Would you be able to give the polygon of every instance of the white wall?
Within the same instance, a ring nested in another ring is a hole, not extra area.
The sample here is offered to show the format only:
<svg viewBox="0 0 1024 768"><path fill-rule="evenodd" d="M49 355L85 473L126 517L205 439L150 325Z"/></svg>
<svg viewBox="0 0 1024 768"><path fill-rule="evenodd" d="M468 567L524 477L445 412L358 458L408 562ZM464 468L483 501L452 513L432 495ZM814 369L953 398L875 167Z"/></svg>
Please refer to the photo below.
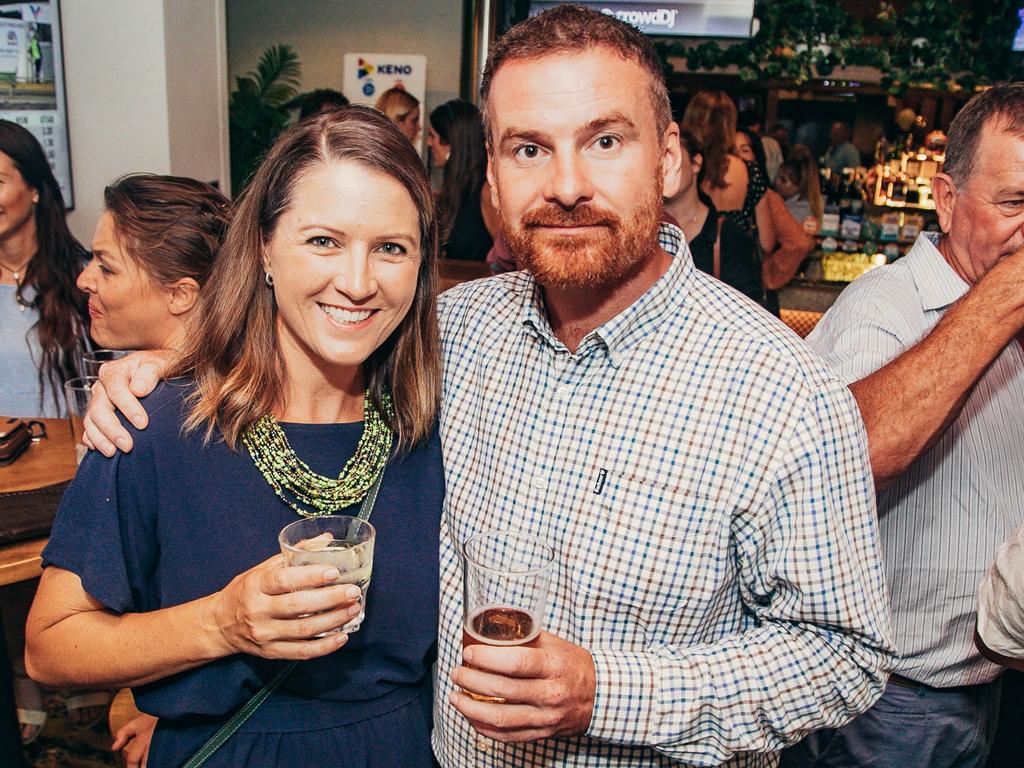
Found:
<svg viewBox="0 0 1024 768"><path fill-rule="evenodd" d="M368 52L422 54L427 57L427 102L423 117L435 106L459 95L463 0L428 0L424 2L384 2L373 0L227 0L228 64L231 89L236 76L254 69L263 51L276 43L288 43L297 50L303 70L302 90L321 88L342 89L342 65L345 52Z"/></svg>
<svg viewBox="0 0 1024 768"><path fill-rule="evenodd" d="M166 0L164 17L167 71L167 93L171 173L210 182L219 181L222 189L229 194L230 171L228 150L228 88L225 9L223 0Z"/></svg>
<svg viewBox="0 0 1024 768"><path fill-rule="evenodd" d="M66 0L60 4L72 167L76 209L67 217L72 232L87 245L102 207L103 186L127 172L178 173L208 181L227 180L226 100L222 67L211 66L218 57L223 61L224 39L209 33L223 17L223 0L104 0L100 2ZM176 11L188 2L187 14Z"/></svg>

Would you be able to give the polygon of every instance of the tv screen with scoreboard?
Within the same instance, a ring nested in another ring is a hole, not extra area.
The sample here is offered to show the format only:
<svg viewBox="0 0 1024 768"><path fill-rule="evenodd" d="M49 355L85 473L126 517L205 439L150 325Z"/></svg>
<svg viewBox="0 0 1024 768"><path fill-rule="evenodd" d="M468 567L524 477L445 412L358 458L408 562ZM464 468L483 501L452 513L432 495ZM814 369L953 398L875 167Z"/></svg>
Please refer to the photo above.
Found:
<svg viewBox="0 0 1024 768"><path fill-rule="evenodd" d="M754 5L754 0L674 0L670 2L651 2L647 0L621 0L606 3L587 0L580 4L614 16L636 27L646 34L658 36L680 36L718 38L749 38L751 34ZM535 0L530 4L530 15L534 15L546 9L561 4L557 1Z"/></svg>

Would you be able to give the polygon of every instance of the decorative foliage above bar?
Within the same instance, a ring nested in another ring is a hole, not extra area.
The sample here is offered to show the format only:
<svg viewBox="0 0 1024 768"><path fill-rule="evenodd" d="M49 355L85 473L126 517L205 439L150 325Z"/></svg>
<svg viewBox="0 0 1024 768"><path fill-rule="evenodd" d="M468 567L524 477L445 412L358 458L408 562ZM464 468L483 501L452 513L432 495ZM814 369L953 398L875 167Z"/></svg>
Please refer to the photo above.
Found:
<svg viewBox="0 0 1024 768"><path fill-rule="evenodd" d="M663 41L655 43L669 73L674 71L670 59L684 59L688 71L703 71L736 67L741 80L789 81L796 84L837 74L845 66L868 66L880 69L882 86L893 93L901 93L911 86L951 90L968 89L998 81L1021 78L1024 73L1024 55L1011 51L1011 41L1020 22L1018 12L1024 0L976 0L967 3L948 0L909 0L899 11L893 3L880 2L875 15L861 23L836 0L758 0L754 12L761 25L753 38L739 42L709 40L698 45Z"/></svg>

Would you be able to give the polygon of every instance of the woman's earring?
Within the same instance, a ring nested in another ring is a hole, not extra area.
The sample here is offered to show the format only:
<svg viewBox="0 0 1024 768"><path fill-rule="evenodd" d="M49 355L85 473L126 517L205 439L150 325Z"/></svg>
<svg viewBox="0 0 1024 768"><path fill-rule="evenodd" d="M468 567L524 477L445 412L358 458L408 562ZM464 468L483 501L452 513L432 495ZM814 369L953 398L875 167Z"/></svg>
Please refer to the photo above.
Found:
<svg viewBox="0 0 1024 768"><path fill-rule="evenodd" d="M265 272L265 283L268 288L272 288L274 284L274 280L272 276L269 272Z"/></svg>

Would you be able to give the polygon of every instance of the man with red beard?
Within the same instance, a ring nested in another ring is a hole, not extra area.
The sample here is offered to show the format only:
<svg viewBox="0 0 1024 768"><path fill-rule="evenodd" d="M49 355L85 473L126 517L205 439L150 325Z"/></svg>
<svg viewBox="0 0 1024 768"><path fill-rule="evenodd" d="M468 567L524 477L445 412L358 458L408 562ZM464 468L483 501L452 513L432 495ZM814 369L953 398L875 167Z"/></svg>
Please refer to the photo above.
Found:
<svg viewBox="0 0 1024 768"><path fill-rule="evenodd" d="M776 765L778 749L817 728L843 723L869 707L881 693L892 649L876 534L874 497L863 426L850 393L790 332L740 294L695 269L679 228L660 224L663 197L678 188L681 154L659 62L648 39L615 18L575 6L558 6L514 27L492 47L482 86L490 184L509 247L525 270L458 286L440 298L445 386L441 425L447 493L441 528L441 609L435 699L434 753L444 767ZM556 556L544 629L530 647L463 646L463 543L487 530L521 532L552 547ZM139 404L110 394L135 415ZM490 696L493 702L473 701L463 690Z"/></svg>
<svg viewBox="0 0 1024 768"><path fill-rule="evenodd" d="M779 748L816 728L851 719L881 695L892 649L876 535L874 497L863 427L850 392L785 329L737 293L695 269L679 228L661 224L663 196L676 193L682 156L658 59L644 36L612 17L575 6L558 6L513 28L493 46L483 77L482 101L489 155L488 179L510 251L525 271L458 286L440 299L446 387L442 419L447 498L441 533L442 590L434 742L442 766L524 766L775 765ZM553 547L557 559L546 621L535 647L462 646L462 543L477 533L493 529L525 532ZM475 701L464 689L499 700Z"/></svg>

